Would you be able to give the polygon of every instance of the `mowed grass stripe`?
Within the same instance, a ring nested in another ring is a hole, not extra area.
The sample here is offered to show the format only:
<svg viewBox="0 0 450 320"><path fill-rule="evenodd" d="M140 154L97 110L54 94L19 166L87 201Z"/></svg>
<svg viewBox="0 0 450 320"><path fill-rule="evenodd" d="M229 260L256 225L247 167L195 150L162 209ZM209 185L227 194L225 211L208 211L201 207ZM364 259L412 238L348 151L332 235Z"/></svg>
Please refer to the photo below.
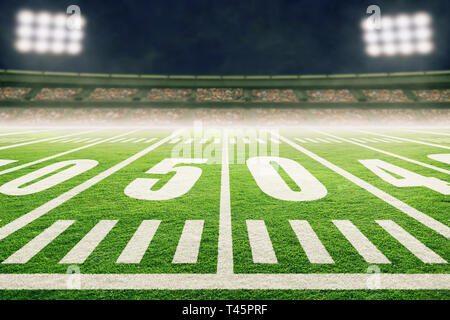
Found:
<svg viewBox="0 0 450 320"><path fill-rule="evenodd" d="M27 244L4 261L3 260L3 264L22 264L26 263L30 260L44 248L49 244L75 222L74 220L59 220L29 242Z"/></svg>
<svg viewBox="0 0 450 320"><path fill-rule="evenodd" d="M274 132L272 134L277 136L292 147L303 153L313 159L362 188L387 203L431 229L449 239L450 239L450 228L442 223L396 198L345 170L325 159L284 137Z"/></svg>
<svg viewBox="0 0 450 320"><path fill-rule="evenodd" d="M425 163L418 161L402 156L389 152L360 143L338 136L319 130L314 130L314 131L322 134L328 136L338 139L340 139L343 141L354 144L367 149L381 153L415 164L441 172L448 174L450 174L450 171L445 169L441 168ZM355 139L353 138L353 140L357 140Z"/></svg>
<svg viewBox="0 0 450 320"><path fill-rule="evenodd" d="M424 263L447 263L446 261L410 234L396 223L390 220L377 220L376 222L387 232Z"/></svg>
<svg viewBox="0 0 450 320"><path fill-rule="evenodd" d="M161 140L139 152L127 159L119 163L75 187L24 215L4 226L0 230L0 240L5 238L25 226L74 197L82 192L87 190L99 182L122 169L160 146L179 134L179 129L171 135Z"/></svg>
<svg viewBox="0 0 450 320"><path fill-rule="evenodd" d="M86 145L73 149L60 153L47 157L20 165L15 167L0 171L0 175L1 175L16 171L30 166L50 160L75 152L89 148L109 141L118 137L128 135L133 133L137 131L138 130L134 130L129 132L128 132L114 137L105 139L97 142ZM0 165L1 167L1 162Z"/></svg>

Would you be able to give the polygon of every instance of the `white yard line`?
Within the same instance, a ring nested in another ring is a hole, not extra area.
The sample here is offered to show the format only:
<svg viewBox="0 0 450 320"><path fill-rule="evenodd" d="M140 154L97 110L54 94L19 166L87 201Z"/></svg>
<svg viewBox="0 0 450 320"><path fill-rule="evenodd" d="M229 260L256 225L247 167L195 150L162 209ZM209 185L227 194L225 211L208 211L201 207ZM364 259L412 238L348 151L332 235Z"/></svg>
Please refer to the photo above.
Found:
<svg viewBox="0 0 450 320"><path fill-rule="evenodd" d="M280 144L279 140L275 139L276 138L271 138L270 141L275 144Z"/></svg>
<svg viewBox="0 0 450 320"><path fill-rule="evenodd" d="M161 220L144 220L140 225L115 263L132 263L136 264L140 263L152 240L160 224Z"/></svg>
<svg viewBox="0 0 450 320"><path fill-rule="evenodd" d="M223 143L222 148L222 159L221 182L220 205L219 233L218 242L218 254L217 273L223 275L233 274L233 247L232 238L231 215L230 192L229 169L228 138L227 130L224 130L222 139Z"/></svg>
<svg viewBox="0 0 450 320"><path fill-rule="evenodd" d="M180 133L180 129L169 136L144 149L131 157L117 164L103 172L77 186L61 195L53 199L28 213L0 228L0 240L5 238L25 226L52 210L86 190L113 174L162 145Z"/></svg>
<svg viewBox="0 0 450 320"><path fill-rule="evenodd" d="M100 129L96 129L94 130L84 131L82 132L65 135L57 137L54 137L48 138L32 141L22 143L6 146L4 146L0 147L0 150L3 150L18 147L33 144L43 142L50 141L63 138L79 135L91 133L99 130Z"/></svg>
<svg viewBox="0 0 450 320"><path fill-rule="evenodd" d="M248 234L252 255L253 261L254 263L269 264L274 264L278 263L272 244L271 240L266 227L264 220L246 220Z"/></svg>
<svg viewBox="0 0 450 320"><path fill-rule="evenodd" d="M421 141L410 139L397 137L395 136L386 135L378 133L362 130L355 130L362 133L368 134L385 137L386 138L391 138L414 143L419 144L436 147L450 150L450 147L436 144L429 143Z"/></svg>
<svg viewBox="0 0 450 320"><path fill-rule="evenodd" d="M314 143L318 143L320 142L313 140L315 139L308 138L304 138L304 139Z"/></svg>
<svg viewBox="0 0 450 320"><path fill-rule="evenodd" d="M314 264L330 264L334 263L333 259L329 254L320 240L317 235L306 220L289 220L290 224L295 234L309 261Z"/></svg>
<svg viewBox="0 0 450 320"><path fill-rule="evenodd" d="M391 263L367 237L349 220L332 220L333 223L350 243L363 258L366 262L376 264L389 264Z"/></svg>
<svg viewBox="0 0 450 320"><path fill-rule="evenodd" d="M143 141L147 139L148 138L141 138L137 140L132 143L138 143Z"/></svg>
<svg viewBox="0 0 450 320"><path fill-rule="evenodd" d="M425 263L448 263L433 251L427 247L421 242L410 234L396 223L390 220L377 220L376 222L387 232L399 242L407 249L419 259Z"/></svg>
<svg viewBox="0 0 450 320"><path fill-rule="evenodd" d="M134 130L129 132L113 137L90 144L86 145L73 149L54 155L34 161L27 163L1 171L0 170L0 175L6 174L11 172L25 168L42 162L57 158L62 156L94 146L103 143L110 141L110 140L118 138L118 137L128 135L133 133L137 131L138 130Z"/></svg>
<svg viewBox="0 0 450 320"><path fill-rule="evenodd" d="M169 143L171 144L175 144L180 141L181 141L181 138L174 138L176 139L172 139Z"/></svg>
<svg viewBox="0 0 450 320"><path fill-rule="evenodd" d="M330 141L324 139L318 138L316 138L316 140L326 143L330 143Z"/></svg>
<svg viewBox="0 0 450 320"><path fill-rule="evenodd" d="M420 130L406 129L402 129L403 131L407 131L419 133L426 134L439 135L450 136L450 133L439 132L429 131Z"/></svg>
<svg viewBox="0 0 450 320"><path fill-rule="evenodd" d="M308 142L302 139L298 138L294 138L295 140L300 142L303 143L308 143Z"/></svg>
<svg viewBox="0 0 450 320"><path fill-rule="evenodd" d="M204 224L204 220L187 220L184 226L181 237L180 237L174 257L171 263L184 264L193 264L197 262Z"/></svg>
<svg viewBox="0 0 450 320"><path fill-rule="evenodd" d="M44 132L49 130L39 131L33 130L31 131L25 131L9 133L4 133L0 134L0 136L4 136L17 135L24 134L35 133L39 133Z"/></svg>
<svg viewBox="0 0 450 320"><path fill-rule="evenodd" d="M158 138L151 138L147 140L143 143L149 143L157 139Z"/></svg>
<svg viewBox="0 0 450 320"><path fill-rule="evenodd" d="M325 166L360 187L382 200L414 219L438 233L450 240L450 228L440 222L420 211L412 207L361 179L345 170L322 158L308 150L285 138L275 133L272 134L277 135L279 138L301 152Z"/></svg>
<svg viewBox="0 0 450 320"><path fill-rule="evenodd" d="M75 276L80 278L81 290L203 290L225 289L232 290L244 289L253 290L274 289L285 290L385 290L450 290L450 274L393 274L381 273L377 274L363 273L358 274L352 273L323 274L234 274L226 276L214 274L80 274ZM0 289L5 290L73 290L73 286L68 286L74 276L73 274L0 274ZM371 287L374 279L379 283L376 287Z"/></svg>
<svg viewBox="0 0 450 320"><path fill-rule="evenodd" d="M450 171L445 169L440 168L429 164L418 161L402 156L389 152L373 147L346 139L329 133L318 130L313 130L324 135L332 137L337 139L341 139L343 141L374 151L388 155L402 160L422 166L431 169L448 174L450 174Z"/></svg>
<svg viewBox="0 0 450 320"><path fill-rule="evenodd" d="M83 264L86 260L103 240L109 233L116 224L118 220L101 220L89 231L87 235L82 238L73 249L68 252L65 256L59 263L62 264Z"/></svg>
<svg viewBox="0 0 450 320"><path fill-rule="evenodd" d="M3 264L22 264L26 263L30 260L43 249L75 222L74 220L59 220L54 223L48 228L29 242L23 247L17 251L3 262Z"/></svg>

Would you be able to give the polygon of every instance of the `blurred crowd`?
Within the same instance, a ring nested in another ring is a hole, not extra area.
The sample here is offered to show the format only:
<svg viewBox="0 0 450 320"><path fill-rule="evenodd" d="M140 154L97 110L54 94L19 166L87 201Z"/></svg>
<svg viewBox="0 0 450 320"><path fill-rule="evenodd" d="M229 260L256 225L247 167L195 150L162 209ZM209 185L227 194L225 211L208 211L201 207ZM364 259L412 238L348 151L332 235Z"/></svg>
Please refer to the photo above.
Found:
<svg viewBox="0 0 450 320"><path fill-rule="evenodd" d="M213 101L217 102L234 101L243 101L244 92L242 88L209 88L205 89L199 88L197 91L197 100L202 102Z"/></svg>
<svg viewBox="0 0 450 320"><path fill-rule="evenodd" d="M154 101L185 101L191 97L192 95L192 89L172 89L168 88L162 89L157 89L155 88L150 90L147 96L147 100Z"/></svg>
<svg viewBox="0 0 450 320"><path fill-rule="evenodd" d="M107 89L103 88L96 88L91 94L89 98L89 99L94 100L121 100L130 98L133 95L137 93L138 89L125 89L111 88Z"/></svg>
<svg viewBox="0 0 450 320"><path fill-rule="evenodd" d="M264 90L252 90L253 101L258 102L298 102L297 98L293 90L287 89L288 90L272 89L268 89Z"/></svg>
<svg viewBox="0 0 450 320"><path fill-rule="evenodd" d="M245 102L244 95L244 90L241 88L206 88L196 90L197 102ZM299 102L293 89L253 89L249 98L254 102L292 103ZM311 102L335 103L351 103L357 101L350 91L345 89L339 90L330 89L328 90L306 90L306 95ZM154 88L145 93L144 101L187 101L193 97L193 89ZM135 88L96 88L90 95L88 99L96 101L127 100L137 93L139 89ZM362 94L366 96L369 102L404 103L410 101L403 91L399 89L394 90L382 89L362 90ZM32 99L36 101L70 100L82 92L83 88L44 88ZM412 93L422 102L450 102L450 89L435 90L413 90ZM24 100L25 96L30 92L31 88L7 87L0 87L0 100Z"/></svg>
<svg viewBox="0 0 450 320"><path fill-rule="evenodd" d="M245 120L245 110L241 108L230 109L195 109L193 117L195 121L201 121L209 125L230 125L234 124L241 123Z"/></svg>
<svg viewBox="0 0 450 320"><path fill-rule="evenodd" d="M409 102L409 99L404 95L403 91L399 89L393 90L379 89L381 90L362 90L363 94L370 100L368 101L379 102L392 102L390 103L397 102Z"/></svg>
<svg viewBox="0 0 450 320"><path fill-rule="evenodd" d="M201 121L207 125L238 125L246 123L271 126L281 125L285 126L308 125L330 125L375 124L406 124L421 123L450 125L450 109L441 109L373 108L369 109L351 108L255 108L248 109L240 108L225 108L221 109L213 108L192 109L188 108L0 108L0 122L6 123L33 124L44 124L71 123L84 125L109 124L116 124L123 123L129 125L164 125L193 123L195 121Z"/></svg>
<svg viewBox="0 0 450 320"><path fill-rule="evenodd" d="M447 90L413 90L413 92L417 98L421 101L426 102L450 102L450 89L445 89Z"/></svg>
<svg viewBox="0 0 450 320"><path fill-rule="evenodd" d="M81 93L82 89L80 88L43 88L33 99L38 101L45 100L64 100L71 99L78 94Z"/></svg>
<svg viewBox="0 0 450 320"><path fill-rule="evenodd" d="M310 100L314 102L356 102L356 100L349 90L335 90L329 89L331 90L307 90L306 93Z"/></svg>
<svg viewBox="0 0 450 320"><path fill-rule="evenodd" d="M26 94L30 92L31 88L8 87L0 87L0 100L4 100L23 99Z"/></svg>

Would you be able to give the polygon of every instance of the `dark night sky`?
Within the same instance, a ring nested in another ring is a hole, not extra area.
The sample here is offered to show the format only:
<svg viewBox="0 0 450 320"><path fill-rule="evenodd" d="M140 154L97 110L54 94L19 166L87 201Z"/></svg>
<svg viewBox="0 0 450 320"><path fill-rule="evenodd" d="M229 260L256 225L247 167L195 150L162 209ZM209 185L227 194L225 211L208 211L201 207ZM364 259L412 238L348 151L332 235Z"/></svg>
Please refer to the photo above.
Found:
<svg viewBox="0 0 450 320"><path fill-rule="evenodd" d="M450 69L449 48L449 0L389 0L385 1L345 0L184 0L88 0L55 1L45 0L0 0L0 49L0 68L38 70L117 73L182 74L302 74L409 71ZM383 14L410 13L424 10L433 16L435 52L427 56L370 58L365 54L361 34L360 23L369 4L380 5ZM20 54L13 48L16 12L20 9L27 8L34 10L63 11L71 4L78 4L87 20L83 54L77 56L39 56L32 54Z"/></svg>

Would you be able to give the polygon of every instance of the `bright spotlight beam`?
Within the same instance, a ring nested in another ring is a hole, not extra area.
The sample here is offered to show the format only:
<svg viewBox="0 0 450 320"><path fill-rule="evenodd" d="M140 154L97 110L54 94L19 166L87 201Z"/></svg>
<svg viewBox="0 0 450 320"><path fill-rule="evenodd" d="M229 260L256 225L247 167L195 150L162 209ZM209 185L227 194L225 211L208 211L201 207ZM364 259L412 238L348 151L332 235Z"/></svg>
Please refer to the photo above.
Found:
<svg viewBox="0 0 450 320"><path fill-rule="evenodd" d="M364 33L362 38L366 44L366 53L370 56L374 57L383 56L389 56L389 57L401 55L406 56L416 54L424 55L429 54L433 51L434 47L432 40L433 33L431 27L431 17L426 13L421 12L414 14L400 14L396 16L383 16L380 21L380 24L377 29L372 23L371 19L367 18L362 21L361 26Z"/></svg>
<svg viewBox="0 0 450 320"><path fill-rule="evenodd" d="M72 55L77 55L81 53L83 48L82 43L84 36L84 27L86 22L84 18L80 16L68 15L64 13L58 13L54 14L46 11L34 12L27 10L22 10L17 13L17 17L16 39L13 45L19 53L27 53L61 55L63 54Z"/></svg>

